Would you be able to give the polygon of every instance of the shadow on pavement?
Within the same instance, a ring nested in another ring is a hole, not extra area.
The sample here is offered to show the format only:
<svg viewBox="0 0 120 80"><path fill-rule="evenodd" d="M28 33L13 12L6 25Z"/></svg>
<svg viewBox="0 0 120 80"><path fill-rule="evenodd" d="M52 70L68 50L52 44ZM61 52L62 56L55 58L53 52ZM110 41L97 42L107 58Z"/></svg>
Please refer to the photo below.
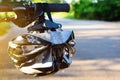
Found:
<svg viewBox="0 0 120 80"><path fill-rule="evenodd" d="M85 60L100 59L113 59L120 58L120 39L116 39L120 37L119 36L113 37L107 36L105 37L97 38L93 39L87 38L88 39L84 38L76 39L76 44L77 42L76 47L76 54L74 58L74 59L79 60ZM77 49L78 48L80 49Z"/></svg>

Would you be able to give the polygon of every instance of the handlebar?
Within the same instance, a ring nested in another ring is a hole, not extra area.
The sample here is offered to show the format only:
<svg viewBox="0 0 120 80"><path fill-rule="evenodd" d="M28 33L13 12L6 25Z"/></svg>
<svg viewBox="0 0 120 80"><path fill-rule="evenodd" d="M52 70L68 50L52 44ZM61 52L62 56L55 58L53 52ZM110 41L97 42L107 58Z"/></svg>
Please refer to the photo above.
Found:
<svg viewBox="0 0 120 80"><path fill-rule="evenodd" d="M70 6L69 5L64 3L65 4L58 4L52 3L54 4L48 4L49 8L51 12L69 12L70 8ZM27 8L25 7L27 6L21 5L16 5L11 4L7 5L0 5L0 12L7 12L14 11L14 8L21 7ZM33 8L35 9L38 8L36 9L40 10L42 4L43 7L45 7L45 3L34 3L34 6L31 7L32 10ZM48 10L44 10L45 12ZM38 7L36 7L36 6L37 6Z"/></svg>
<svg viewBox="0 0 120 80"><path fill-rule="evenodd" d="M57 4L53 3L55 4L41 3L31 3L29 4L10 4L4 5L6 4L2 5L0 3L0 12L15 12L17 16L17 18L7 18L7 17L4 19L0 20L1 21L11 21L21 27L24 27L37 19L39 19L39 22L42 22L40 23L44 22L45 18L44 20L44 12L47 12L49 19L51 15L50 16L50 12L69 12L70 8L71 7L67 4Z"/></svg>

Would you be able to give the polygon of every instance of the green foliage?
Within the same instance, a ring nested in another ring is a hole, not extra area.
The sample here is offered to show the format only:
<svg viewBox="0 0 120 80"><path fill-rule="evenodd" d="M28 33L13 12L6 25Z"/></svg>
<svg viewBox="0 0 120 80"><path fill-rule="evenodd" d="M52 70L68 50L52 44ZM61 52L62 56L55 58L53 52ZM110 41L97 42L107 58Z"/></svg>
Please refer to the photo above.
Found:
<svg viewBox="0 0 120 80"><path fill-rule="evenodd" d="M73 4L72 5L72 10L74 13L74 17L80 19L78 18L85 19L94 19L101 20L112 21L116 21L120 20L120 0L98 0L98 2L94 3L96 2L92 2L92 0L79 0L77 3Z"/></svg>
<svg viewBox="0 0 120 80"><path fill-rule="evenodd" d="M0 22L0 36L4 35L10 28L9 24L6 22Z"/></svg>

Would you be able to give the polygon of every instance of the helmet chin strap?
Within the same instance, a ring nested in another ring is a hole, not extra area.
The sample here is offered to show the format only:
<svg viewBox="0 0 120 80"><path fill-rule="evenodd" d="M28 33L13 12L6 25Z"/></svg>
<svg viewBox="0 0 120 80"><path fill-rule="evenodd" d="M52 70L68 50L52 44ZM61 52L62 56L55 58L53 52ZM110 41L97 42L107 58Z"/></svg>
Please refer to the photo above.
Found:
<svg viewBox="0 0 120 80"><path fill-rule="evenodd" d="M72 62L71 58L66 56L69 56L65 54L63 56L64 61L65 59L66 64L71 64Z"/></svg>

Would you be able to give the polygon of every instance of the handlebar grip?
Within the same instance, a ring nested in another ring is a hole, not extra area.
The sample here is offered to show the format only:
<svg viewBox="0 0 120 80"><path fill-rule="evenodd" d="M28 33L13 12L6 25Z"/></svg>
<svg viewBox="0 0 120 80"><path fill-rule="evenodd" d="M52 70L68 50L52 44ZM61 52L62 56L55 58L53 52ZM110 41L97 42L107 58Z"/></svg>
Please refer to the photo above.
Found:
<svg viewBox="0 0 120 80"><path fill-rule="evenodd" d="M70 8L71 7L67 4L48 4L49 8L51 12L69 12Z"/></svg>
<svg viewBox="0 0 120 80"><path fill-rule="evenodd" d="M56 3L58 4L54 3L50 4L46 3L37 3L35 4L36 6L37 11L40 11L42 8L46 13L48 9L47 7L49 7L49 11L52 12L69 12L70 8L69 4L60 4Z"/></svg>

